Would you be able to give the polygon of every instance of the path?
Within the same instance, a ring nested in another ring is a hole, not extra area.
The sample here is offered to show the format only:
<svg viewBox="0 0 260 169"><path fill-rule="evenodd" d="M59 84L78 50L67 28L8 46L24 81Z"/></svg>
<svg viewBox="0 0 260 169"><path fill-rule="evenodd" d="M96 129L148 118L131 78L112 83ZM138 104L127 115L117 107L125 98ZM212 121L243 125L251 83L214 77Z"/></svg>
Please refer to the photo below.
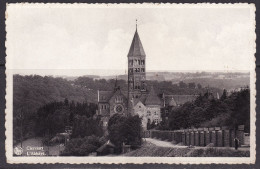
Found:
<svg viewBox="0 0 260 169"><path fill-rule="evenodd" d="M151 143L159 147L169 147L178 148L176 147L180 148L184 148L188 146L185 146L175 145L170 142L166 141L164 141L152 138L145 138L146 141Z"/></svg>

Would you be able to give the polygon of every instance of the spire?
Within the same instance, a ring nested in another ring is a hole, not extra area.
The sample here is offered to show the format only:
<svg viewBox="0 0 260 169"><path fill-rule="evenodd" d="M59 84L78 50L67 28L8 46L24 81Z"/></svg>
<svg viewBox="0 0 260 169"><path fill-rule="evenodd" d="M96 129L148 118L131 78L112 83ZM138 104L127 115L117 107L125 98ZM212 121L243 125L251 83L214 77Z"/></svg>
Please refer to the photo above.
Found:
<svg viewBox="0 0 260 169"><path fill-rule="evenodd" d="M128 57L131 56L146 56L144 50L139 36L137 30L137 18L136 21L136 29L131 45L129 50Z"/></svg>
<svg viewBox="0 0 260 169"><path fill-rule="evenodd" d="M170 106L174 107L178 105L177 104L172 95L171 101L170 99L169 106Z"/></svg>
<svg viewBox="0 0 260 169"><path fill-rule="evenodd" d="M116 91L121 88L117 85L117 75L116 77L115 86L114 87L114 91Z"/></svg>

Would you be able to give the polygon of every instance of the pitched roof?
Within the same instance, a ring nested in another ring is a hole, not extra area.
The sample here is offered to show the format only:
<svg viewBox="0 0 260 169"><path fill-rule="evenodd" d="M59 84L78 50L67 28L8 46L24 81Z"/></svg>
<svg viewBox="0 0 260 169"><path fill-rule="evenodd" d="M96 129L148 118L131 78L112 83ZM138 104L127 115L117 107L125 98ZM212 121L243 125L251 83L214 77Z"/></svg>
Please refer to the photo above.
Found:
<svg viewBox="0 0 260 169"><path fill-rule="evenodd" d="M102 103L106 102L110 102L108 101L116 94L121 94L125 96L126 98L127 94L127 91L123 91L119 89L115 91L99 91L99 102L104 102Z"/></svg>
<svg viewBox="0 0 260 169"><path fill-rule="evenodd" d="M161 105L161 100L160 99L156 94L152 86L151 89L151 90L148 95L145 102L146 105Z"/></svg>
<svg viewBox="0 0 260 169"><path fill-rule="evenodd" d="M112 91L99 91L99 102L108 102L111 97L113 93Z"/></svg>
<svg viewBox="0 0 260 169"><path fill-rule="evenodd" d="M137 29L136 31L133 38L131 45L129 50L128 57L131 56L145 56L145 53L140 39L138 34Z"/></svg>
<svg viewBox="0 0 260 169"><path fill-rule="evenodd" d="M169 106L177 106L177 104L174 98L172 97L170 101L169 102Z"/></svg>
<svg viewBox="0 0 260 169"><path fill-rule="evenodd" d="M134 98L130 99L131 105L133 104L134 107L139 101L143 103L144 104L147 97L147 96L143 94L138 98Z"/></svg>

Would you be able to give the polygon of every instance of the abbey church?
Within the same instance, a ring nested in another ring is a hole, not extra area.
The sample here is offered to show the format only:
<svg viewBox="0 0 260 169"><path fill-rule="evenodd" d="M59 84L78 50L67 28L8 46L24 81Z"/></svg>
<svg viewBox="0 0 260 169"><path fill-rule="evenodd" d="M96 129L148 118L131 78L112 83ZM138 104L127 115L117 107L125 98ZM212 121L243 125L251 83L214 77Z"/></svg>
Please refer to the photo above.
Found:
<svg viewBox="0 0 260 169"><path fill-rule="evenodd" d="M131 115L139 115L139 117L142 117L142 126L145 131L148 123L156 122L154 124L159 124L162 120L161 113L163 110L167 114L172 108L182 104L195 98L193 95L168 95L162 94L162 98L157 94L152 86L147 86L146 81L146 55L141 42L138 32L136 27L136 29L129 51L127 56L128 58L128 91L122 91L116 83L113 91L98 91L98 111L97 115L101 116L101 120L105 128L108 124L109 118L115 114L118 113L126 116Z"/></svg>

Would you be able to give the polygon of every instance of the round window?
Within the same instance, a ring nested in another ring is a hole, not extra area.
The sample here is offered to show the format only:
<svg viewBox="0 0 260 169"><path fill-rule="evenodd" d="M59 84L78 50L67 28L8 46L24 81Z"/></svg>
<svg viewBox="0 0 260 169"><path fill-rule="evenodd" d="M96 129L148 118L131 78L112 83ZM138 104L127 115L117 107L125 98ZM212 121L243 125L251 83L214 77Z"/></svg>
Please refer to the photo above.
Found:
<svg viewBox="0 0 260 169"><path fill-rule="evenodd" d="M115 110L117 113L121 113L123 110L123 106L121 105L117 105L115 106Z"/></svg>

